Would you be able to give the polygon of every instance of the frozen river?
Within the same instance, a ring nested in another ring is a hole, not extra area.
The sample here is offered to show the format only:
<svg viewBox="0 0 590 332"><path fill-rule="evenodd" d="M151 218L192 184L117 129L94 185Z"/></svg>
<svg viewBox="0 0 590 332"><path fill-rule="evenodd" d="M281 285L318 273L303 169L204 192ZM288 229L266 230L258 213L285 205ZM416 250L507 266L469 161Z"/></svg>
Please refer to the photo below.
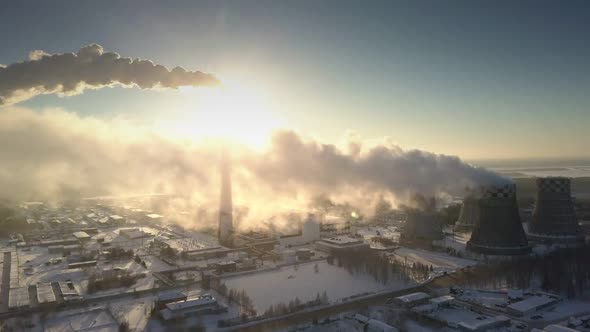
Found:
<svg viewBox="0 0 590 332"><path fill-rule="evenodd" d="M244 289L254 303L257 310L261 312L273 305L280 303L287 303L297 297L303 302L315 299L318 293L326 291L329 299L333 302L350 296L367 292L376 292L388 289L393 290L409 287L416 284L411 281L391 279L386 283L375 280L371 275L358 273L352 274L346 270L335 265L331 265L324 261L301 264L297 267L293 266L284 267L278 270L251 274L224 279L224 283L230 288L240 290ZM316 263L318 267L316 273Z"/></svg>

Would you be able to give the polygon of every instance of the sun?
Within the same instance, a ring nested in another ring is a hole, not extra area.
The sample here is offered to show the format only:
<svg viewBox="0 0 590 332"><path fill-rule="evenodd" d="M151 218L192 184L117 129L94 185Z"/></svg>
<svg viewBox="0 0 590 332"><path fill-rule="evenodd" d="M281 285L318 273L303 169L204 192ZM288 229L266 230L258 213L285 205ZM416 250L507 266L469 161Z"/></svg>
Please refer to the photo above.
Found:
<svg viewBox="0 0 590 332"><path fill-rule="evenodd" d="M181 87L179 96L184 100L180 105L181 110L172 114L171 119L165 126L166 131L175 135L186 136L196 139L211 139L227 141L234 143L244 144L254 148L262 147L266 144L273 130L280 126L280 121L273 109L271 99L259 89L251 85L246 85L236 81L224 80L221 86L213 88L199 88Z"/></svg>

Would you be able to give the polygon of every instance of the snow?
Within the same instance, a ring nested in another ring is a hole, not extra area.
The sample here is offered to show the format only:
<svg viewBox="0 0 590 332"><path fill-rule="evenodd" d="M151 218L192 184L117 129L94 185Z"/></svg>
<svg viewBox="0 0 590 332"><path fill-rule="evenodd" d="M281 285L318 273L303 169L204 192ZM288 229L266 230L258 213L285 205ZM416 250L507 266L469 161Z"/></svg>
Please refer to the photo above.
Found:
<svg viewBox="0 0 590 332"><path fill-rule="evenodd" d="M308 263L297 266L288 266L266 272L254 273L242 276L224 278L223 281L227 287L239 290L244 289L253 301L256 308L260 313L271 305L275 305L279 303L287 303L297 297L303 302L314 300L318 293L322 294L325 290L331 301L336 301L349 296L369 292L376 292L388 289L392 290L405 288L414 285L413 281L391 280L386 284L376 281L372 276L363 274L354 275L341 268L324 262L317 262L319 272L315 274L314 267L315 263Z"/></svg>
<svg viewBox="0 0 590 332"><path fill-rule="evenodd" d="M473 260L451 256L445 253L403 247L395 250L395 257L398 261L403 262L407 260L407 263L410 264L414 262L418 262L427 266L432 265L435 272L448 272L469 266L473 266L477 264L477 262Z"/></svg>

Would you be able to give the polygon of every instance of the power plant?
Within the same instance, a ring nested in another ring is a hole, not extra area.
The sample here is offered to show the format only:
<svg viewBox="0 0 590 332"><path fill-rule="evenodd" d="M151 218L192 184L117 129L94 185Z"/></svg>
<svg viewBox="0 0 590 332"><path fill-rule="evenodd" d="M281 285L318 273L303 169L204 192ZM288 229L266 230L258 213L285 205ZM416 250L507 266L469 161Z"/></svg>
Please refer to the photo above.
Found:
<svg viewBox="0 0 590 332"><path fill-rule="evenodd" d="M536 202L531 221L529 225L528 232L529 237L533 240L570 246L576 246L583 245L584 239L575 214L574 206L571 195L571 182L569 178L559 177L549 177L545 178L537 178L536 183L537 189Z"/></svg>
<svg viewBox="0 0 590 332"><path fill-rule="evenodd" d="M470 195L463 200L463 202L458 220L455 224L454 229L455 232L464 233L472 232L474 228L478 223L479 215L479 207L477 198L472 195Z"/></svg>
<svg viewBox="0 0 590 332"><path fill-rule="evenodd" d="M487 255L515 255L528 254L531 250L520 219L516 198L516 189L515 184L506 184L498 186L491 186L483 188L481 197L478 201L478 221L474 228L470 239L467 243L467 249L474 252Z"/></svg>
<svg viewBox="0 0 590 332"><path fill-rule="evenodd" d="M234 234L233 224L232 203L232 194L231 183L230 166L229 162L225 154L223 154L221 162L221 188L218 230L218 237L220 244L231 247L233 246Z"/></svg>

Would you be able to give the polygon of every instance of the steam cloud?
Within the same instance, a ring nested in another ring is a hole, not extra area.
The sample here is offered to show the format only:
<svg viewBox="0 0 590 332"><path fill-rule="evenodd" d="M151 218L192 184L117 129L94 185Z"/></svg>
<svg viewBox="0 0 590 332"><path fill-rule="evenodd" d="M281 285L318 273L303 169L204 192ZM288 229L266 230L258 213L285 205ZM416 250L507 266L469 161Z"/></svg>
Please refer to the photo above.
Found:
<svg viewBox="0 0 590 332"><path fill-rule="evenodd" d="M101 120L59 110L36 112L19 108L9 107L0 112L0 197L26 200L33 199L56 200L97 195L117 195L154 192L174 194L178 199L175 203L178 209L195 211L196 206L216 211L219 197L219 149L207 143L179 141L120 120ZM361 208L369 206L383 197L390 197L399 201L408 200L415 192L426 195L459 194L467 187L508 181L495 173L468 165L456 157L435 154L417 150L406 151L395 145L384 143L368 146L358 141L351 142L347 152L336 146L304 138L292 131L275 131L268 149L260 152L243 147L234 147L232 151L232 170L234 197L236 203L247 207L244 218L263 219L290 208L304 210L311 198L322 192L340 201L347 201Z"/></svg>
<svg viewBox="0 0 590 332"><path fill-rule="evenodd" d="M187 71L179 66L170 70L149 60L125 58L114 52L105 52L99 44L92 44L81 48L77 53L68 53L51 55L39 50L30 52L28 60L6 66L0 65L0 106L17 103L41 94L57 94L61 96L67 96L80 94L86 89L96 89L116 85L146 89L159 88L177 88L181 86L194 86L213 85L218 83L217 79L212 75L196 71Z"/></svg>

